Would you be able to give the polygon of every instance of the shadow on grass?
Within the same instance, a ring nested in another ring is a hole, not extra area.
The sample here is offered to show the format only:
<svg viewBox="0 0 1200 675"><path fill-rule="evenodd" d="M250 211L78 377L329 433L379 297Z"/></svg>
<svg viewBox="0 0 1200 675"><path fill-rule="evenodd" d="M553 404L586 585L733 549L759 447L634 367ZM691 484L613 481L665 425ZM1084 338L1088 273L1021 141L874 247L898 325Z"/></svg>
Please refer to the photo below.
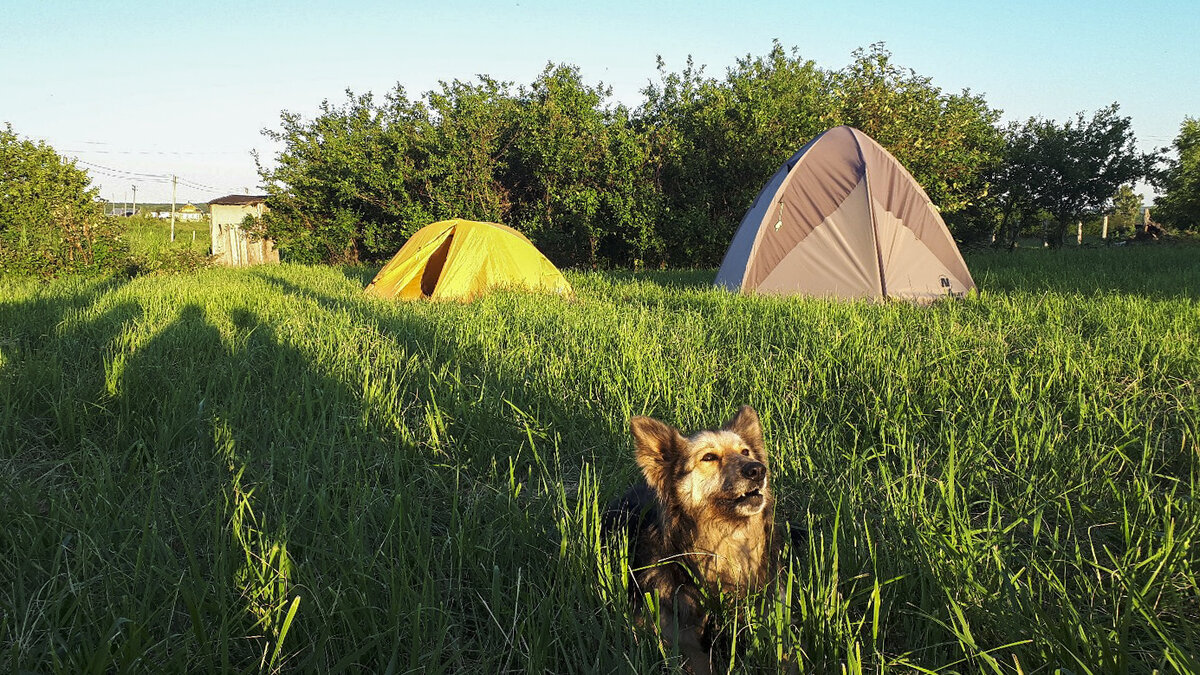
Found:
<svg viewBox="0 0 1200 675"><path fill-rule="evenodd" d="M679 289L707 289L712 287L716 271L711 269L693 269L691 270L647 270L643 271L609 270L597 273L616 281L647 281L666 288Z"/></svg>
<svg viewBox="0 0 1200 675"><path fill-rule="evenodd" d="M371 306L313 292L264 271L254 276L333 315L348 312L388 343L399 360L374 372L393 375L381 390L311 351L312 343L278 334L282 314L252 297L188 302L177 308L153 300L115 303L98 315L63 324L70 313L101 302L117 285L100 285L61 296L0 304L0 336L21 349L7 349L2 384L14 393L0 409L22 432L10 435L0 459L14 465L45 457L44 464L3 477L0 494L14 524L0 551L13 592L0 591L0 609L30 618L18 635L9 623L0 627L0 645L9 669L124 670L148 663L173 671L252 669L287 662L293 668L334 672L395 669L440 672L572 669L575 658L562 651L565 639L601 671L640 661L627 629L596 610L606 604L594 582L595 556L559 550L569 534L562 509L580 485L585 458L554 432L551 422L569 417L564 405L514 377L491 371L420 317L376 312ZM619 442L608 426L581 421L571 431L606 445ZM38 412L54 396L52 416Z"/></svg>
<svg viewBox="0 0 1200 675"><path fill-rule="evenodd" d="M1131 244L1126 246L1076 247L1069 246L1058 249L1018 249L1014 251L987 249L964 250L964 258L978 286L986 292L1003 293L1121 294L1160 300L1177 298L1200 299L1200 246L1189 241L1180 243ZM597 274L618 282L649 282L667 289L706 290L712 288L716 270L695 270L605 271ZM684 308L695 300L691 298L675 303Z"/></svg>
<svg viewBox="0 0 1200 675"><path fill-rule="evenodd" d="M588 493L587 474L629 465L613 448L627 447L622 421L589 417L531 383L538 378L488 363L489 327L465 336L449 321L335 291L333 296L306 286L302 276L266 268L233 274L233 293L166 282L160 298L148 282L119 302L94 289L0 304L6 362L0 373L0 411L27 431L0 450L6 465L37 468L0 474L0 512L9 524L0 546L0 601L2 615L23 617L20 626L0 621L0 668L17 671L135 670L146 663L178 672L269 669L277 652L297 671L650 671L653 646L632 644L627 628L605 606L587 517L574 510ZM934 557L906 562L923 532L943 533L940 510L923 531L905 520L877 532L897 535L887 570L912 581L884 592L886 625L891 655L954 641ZM870 603L853 592L871 545L843 536L844 547L810 587L830 589L829 603L854 603L843 618L869 616ZM1024 629L1043 607L1021 598L1018 610L980 603L969 618L987 630L996 611ZM838 650L846 635L823 609L809 614L821 637L804 648ZM855 415L873 408L856 403L874 381L849 379L835 393ZM860 465L863 486L875 477L856 443L823 461ZM298 332L291 313L310 311L317 321L299 323L301 330L329 330L318 339ZM1108 626L1102 613L1066 621L1082 630ZM651 303L671 308L669 294L646 288ZM961 664L953 646L928 662ZM908 485L903 463L895 465L896 485ZM1063 651L1044 651L1041 661L1062 662ZM722 301L692 292L714 312ZM932 620L905 624L900 616L916 613ZM761 315L755 303L738 303L738 311ZM104 311L76 313L100 303ZM838 477L841 467L817 472Z"/></svg>
<svg viewBox="0 0 1200 675"><path fill-rule="evenodd" d="M119 277L87 278L81 277L72 281L72 287L51 286L39 286L30 298L15 300L11 298L0 298L0 335L8 334L11 340L29 340L31 336L48 337L52 335L54 327L58 326L68 313L90 307L101 297L124 286L129 281Z"/></svg>
<svg viewBox="0 0 1200 675"><path fill-rule="evenodd" d="M141 316L140 307L127 302L115 304L90 321L75 320L75 316L126 284L126 279L113 278L75 279L70 286L38 287L31 296L20 300L10 298L0 301L0 395L0 446L7 449L0 458L11 460L15 472L39 471L42 460L55 461L61 450L77 448L88 416L97 397L103 393L104 375L100 351L89 348L94 344L105 348L128 324Z"/></svg>
<svg viewBox="0 0 1200 675"><path fill-rule="evenodd" d="M339 271L349 280L359 285L360 287L365 288L378 273L383 265L371 265L344 265L339 267Z"/></svg>
<svg viewBox="0 0 1200 675"><path fill-rule="evenodd" d="M329 653L340 654L347 636L360 635L358 666L385 667L396 634L446 634L448 619L433 612L444 590L435 579L421 580L412 550L447 523L428 508L429 493L403 487L414 484L437 485L421 472L417 449L385 430L365 423L357 395L343 382L311 367L311 357L279 339L272 324L245 306L224 312L190 304L125 361L120 382L114 457L133 447L121 470L136 477L131 487L114 480L110 491L123 493L111 522L145 519L155 527L142 533L137 558L146 578L118 565L112 574L129 573L125 582L142 589L153 602L119 608L153 635L172 622L157 607L169 607L172 592L186 608L192 634L206 639L180 645L160 644L155 663L188 661L185 669L220 670L274 661L290 654L294 663L325 671ZM430 638L424 658L453 661L444 644ZM344 623L369 605L364 598L390 598L379 611ZM297 597L300 622L289 627L286 615ZM175 542L172 552L162 551L163 540ZM353 594L335 590L352 583Z"/></svg>
<svg viewBox="0 0 1200 675"><path fill-rule="evenodd" d="M1200 299L1200 246L1165 244L1114 246L1094 248L1020 249L1013 251L969 251L964 257L977 285L987 293L1029 293L1046 292L1087 295L1102 294L1121 294L1157 300L1184 299Z"/></svg>
<svg viewBox="0 0 1200 675"><path fill-rule="evenodd" d="M574 419L570 433L572 437L589 439L592 446L620 447L628 442L623 433L614 436L611 424L581 417L561 401L526 381L482 366L478 354L464 351L456 346L452 336L419 316L405 313L376 311L369 302L354 303L299 286L266 270L255 275L285 294L311 301L327 312L348 312L394 345L399 353L418 356L427 367L400 383L399 398L442 407L453 439L484 450L473 459L487 467L519 455L531 463L529 442L553 441L552 424L564 419ZM489 392L484 401L464 394L463 383L469 383L469 390ZM570 456L562 458L577 471L583 457Z"/></svg>

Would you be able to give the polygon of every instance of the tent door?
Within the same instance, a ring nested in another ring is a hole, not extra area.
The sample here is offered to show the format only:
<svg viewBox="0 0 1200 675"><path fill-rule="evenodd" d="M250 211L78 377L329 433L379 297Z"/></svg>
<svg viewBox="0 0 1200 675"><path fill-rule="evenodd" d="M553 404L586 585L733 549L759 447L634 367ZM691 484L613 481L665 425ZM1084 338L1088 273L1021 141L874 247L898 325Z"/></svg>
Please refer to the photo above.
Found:
<svg viewBox="0 0 1200 675"><path fill-rule="evenodd" d="M422 275L421 284L421 291L423 296L428 297L432 296L436 287L447 258L454 236L450 235L429 258Z"/></svg>

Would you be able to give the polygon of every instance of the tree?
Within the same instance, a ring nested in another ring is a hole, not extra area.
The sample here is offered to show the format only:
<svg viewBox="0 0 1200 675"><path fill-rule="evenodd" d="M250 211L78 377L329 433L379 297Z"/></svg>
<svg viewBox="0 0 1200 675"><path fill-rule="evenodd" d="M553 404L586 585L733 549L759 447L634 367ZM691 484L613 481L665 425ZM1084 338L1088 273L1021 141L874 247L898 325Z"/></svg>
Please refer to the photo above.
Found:
<svg viewBox="0 0 1200 675"><path fill-rule="evenodd" d="M1112 218L1110 224L1110 232L1115 236L1119 236L1136 228L1143 204L1142 196L1135 192L1132 184L1125 184L1120 186L1113 200Z"/></svg>
<svg viewBox="0 0 1200 675"><path fill-rule="evenodd" d="M341 107L322 101L319 115L310 121L287 111L281 113L281 131L263 130L264 135L283 146L271 168L256 158L259 172L268 193L271 211L265 222L266 232L291 259L310 262L356 262L361 256L376 257L395 250L407 224L427 218L419 198L415 142L420 130L429 125L426 107L409 101L399 86L378 106L371 94L355 95L347 90L347 100Z"/></svg>
<svg viewBox="0 0 1200 675"><path fill-rule="evenodd" d="M659 170L655 181L665 201L660 233L669 243L666 261L675 265L712 265L719 262L743 215L768 178L808 139L836 124L832 102L828 94L827 74L793 49L790 54L776 41L767 56L742 58L719 79L709 77L689 59L681 73L669 73L659 59L660 82L642 90L646 100L636 115L647 133Z"/></svg>
<svg viewBox="0 0 1200 675"><path fill-rule="evenodd" d="M518 103L508 83L481 76L477 84L455 80L451 83L439 82L440 90L427 92L424 97L431 118L419 130L422 138L416 143L420 194L431 219L440 220L455 218L499 222L508 220L512 205L508 186L504 184L503 178L512 146L519 112ZM408 229L419 227L420 223L409 223Z"/></svg>
<svg viewBox="0 0 1200 675"><path fill-rule="evenodd" d="M1037 199L1040 176L1035 175L1040 166L1034 156L1036 141L1033 126L1028 123L1022 126L1012 122L1003 131L1004 145L1000 162L991 168L987 175L987 180L991 188L989 201L993 205L991 216L995 225L993 240L996 244L1014 247L1027 218L1038 211Z"/></svg>
<svg viewBox="0 0 1200 675"><path fill-rule="evenodd" d="M1158 220L1177 229L1193 230L1200 224L1200 119L1187 117L1182 124L1179 134L1174 141L1173 146L1176 156L1166 162L1166 168L1156 176L1156 185L1164 193L1155 200L1154 217Z"/></svg>
<svg viewBox="0 0 1200 675"><path fill-rule="evenodd" d="M926 79L894 66L880 45L855 53L855 63L840 72L825 71L775 42L768 55L742 58L720 78L711 78L689 60L683 72L669 73L659 61L660 81L644 89L645 103L634 110L609 103L610 89L583 82L577 67L549 64L532 84L516 88L483 76L473 82L451 81L411 102L399 86L382 102L350 93L340 106L324 102L315 119L282 112L280 129L263 132L283 147L270 167L258 164L273 207L264 225L281 250L293 260L342 262L390 256L415 229L434 220L459 217L503 221L525 232L556 264L585 266L716 265L745 212L770 175L807 140L837 124L852 123L873 134L914 173L959 233L967 223L953 217L978 204L987 190L986 169L997 162L1001 146L995 112L970 93L944 94Z"/></svg>
<svg viewBox="0 0 1200 675"><path fill-rule="evenodd" d="M854 63L838 72L825 71L776 42L767 56L742 58L720 79L708 77L690 61L680 73L666 73L660 60L660 82L644 89L646 100L638 115L653 131L663 169L661 183L667 210L659 230L675 245L671 263L693 265L718 263L747 208L768 179L803 143L831 127L845 123L865 131L898 158L915 176L958 234L965 231L969 222L952 217L982 200L988 189L985 171L998 164L1003 146L1001 133L994 126L999 114L970 92L947 95L925 78L892 63L890 53L880 44L854 52Z"/></svg>
<svg viewBox="0 0 1200 675"><path fill-rule="evenodd" d="M390 257L414 231L433 221L456 218L506 222L527 233L558 265L636 265L648 258L661 257L661 245L654 232L660 200L653 184L648 146L623 106L605 107L606 87L584 85L575 67L550 65L530 87L514 92L512 85L481 76L476 82L444 82L414 102L397 86L380 105L371 95L348 94L343 105L322 104L319 115L309 121L286 111L281 116L281 129L263 132L283 147L270 168L259 162L259 169L271 198L264 230L292 260L343 262Z"/></svg>
<svg viewBox="0 0 1200 675"><path fill-rule="evenodd" d="M50 275L64 272L111 267L121 264L126 252L114 224L105 218L95 189L90 187L91 177L73 161L60 156L46 143L21 139L7 123L0 133L0 270L29 274Z"/></svg>
<svg viewBox="0 0 1200 675"><path fill-rule="evenodd" d="M1063 124L1032 117L1022 125L1010 127L1003 177L999 182L1005 191L1008 208L1026 214L1042 209L1049 215L1054 225L1046 234L1047 243L1060 246L1068 225L1107 206L1121 184L1132 182L1145 175L1150 163L1150 157L1137 152L1129 118L1118 115L1119 106L1115 103L1094 113L1090 120L1081 112ZM1016 234L1010 229L1007 234L1012 238Z"/></svg>
<svg viewBox="0 0 1200 675"><path fill-rule="evenodd" d="M990 108L982 98L965 90L958 94L947 94L933 84L931 79L895 65L883 44L879 43L854 51L854 63L832 75L831 85L836 107L836 121L859 129L888 149L909 171L945 216L964 210L984 197L988 190L987 171L1000 162L1004 139L996 126L1001 111Z"/></svg>
<svg viewBox="0 0 1200 675"><path fill-rule="evenodd" d="M660 248L653 235L658 200L651 183L648 153L623 106L608 108L603 103L611 94L609 87L584 85L576 66L549 64L530 87L522 88L511 151L507 154L506 181L513 196L513 221L557 264L574 266L627 265Z"/></svg>

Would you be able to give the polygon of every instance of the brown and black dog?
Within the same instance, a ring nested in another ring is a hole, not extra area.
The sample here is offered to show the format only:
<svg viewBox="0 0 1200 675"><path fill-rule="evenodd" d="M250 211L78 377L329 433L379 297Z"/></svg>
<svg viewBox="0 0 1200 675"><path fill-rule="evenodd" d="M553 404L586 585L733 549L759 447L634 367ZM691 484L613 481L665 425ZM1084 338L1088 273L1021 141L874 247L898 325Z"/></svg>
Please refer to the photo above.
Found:
<svg viewBox="0 0 1200 675"><path fill-rule="evenodd" d="M608 532L627 527L630 542L631 598L640 608L645 593L658 596L661 635L676 645L691 671L698 675L710 672L711 624L710 609L719 598L741 598L770 584L776 573L781 547L774 525L774 504L769 485L769 468L759 416L751 406L743 406L722 427L685 436L674 427L650 417L637 416L629 420L636 447L635 455L645 480L608 508L603 525Z"/></svg>

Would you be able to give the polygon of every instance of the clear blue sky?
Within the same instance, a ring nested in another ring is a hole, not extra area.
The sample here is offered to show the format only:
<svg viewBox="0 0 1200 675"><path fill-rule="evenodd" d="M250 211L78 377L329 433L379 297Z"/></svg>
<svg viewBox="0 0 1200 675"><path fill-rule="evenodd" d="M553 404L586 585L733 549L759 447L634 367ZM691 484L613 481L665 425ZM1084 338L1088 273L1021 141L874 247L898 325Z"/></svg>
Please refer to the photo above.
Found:
<svg viewBox="0 0 1200 675"><path fill-rule="evenodd" d="M655 76L655 56L661 54L672 71L681 68L689 54L718 76L740 56L765 54L774 38L825 68L843 68L853 50L883 40L898 63L930 78L945 91L972 89L1014 121L1036 115L1059 120L1118 101L1145 149L1170 145L1185 115L1200 116L1200 3L1196 0L1054 0L863 2L669 2L613 0L584 4L530 0L500 3L446 1L426 4L393 2L106 2L102 0L5 0L0 20L0 118L21 135L47 141L63 153L106 168L94 174L106 199L123 200L136 181L139 201L169 200L169 184L98 174L109 169L146 174L172 174L215 189L179 188L180 201L204 201L228 192L255 191L258 180L249 151L256 148L268 157L275 149L259 131L277 125L281 109L311 114L322 99L341 100L345 88L381 94L399 82L413 97L435 86L439 79L469 79L479 73L528 84L548 61L577 64L588 82L605 81L620 101L637 104L640 89Z"/></svg>

